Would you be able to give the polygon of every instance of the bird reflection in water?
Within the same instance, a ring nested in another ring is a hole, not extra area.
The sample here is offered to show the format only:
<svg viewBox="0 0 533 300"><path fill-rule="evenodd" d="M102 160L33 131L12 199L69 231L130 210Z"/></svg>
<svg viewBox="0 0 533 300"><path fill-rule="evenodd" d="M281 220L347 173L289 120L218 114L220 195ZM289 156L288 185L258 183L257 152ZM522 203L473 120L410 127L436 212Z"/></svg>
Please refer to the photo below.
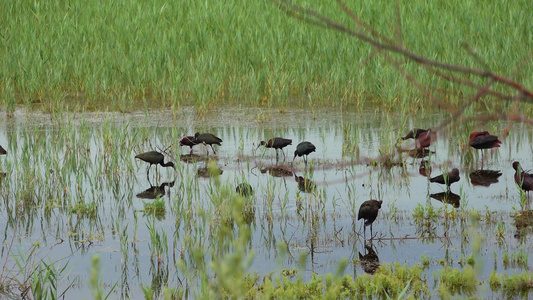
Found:
<svg viewBox="0 0 533 300"><path fill-rule="evenodd" d="M243 221L247 224L251 224L255 219L255 208L253 198L254 192L250 184L243 182L236 186L235 192L239 194L244 197L242 212Z"/></svg>
<svg viewBox="0 0 533 300"><path fill-rule="evenodd" d="M432 171L430 162L425 160L422 160L420 163L419 170L419 174L423 176L428 177L431 175L431 171Z"/></svg>
<svg viewBox="0 0 533 300"><path fill-rule="evenodd" d="M315 189L316 191L316 184L312 181L301 176L297 176L295 173L294 178L295 176L295 180L298 184L298 186L299 190L305 193L309 193L314 191Z"/></svg>
<svg viewBox="0 0 533 300"><path fill-rule="evenodd" d="M174 181L170 182L167 182L163 183L159 186L152 186L144 191L141 192L136 195L138 198L145 199L156 199L156 198L164 196L166 194L165 187L173 187L174 185Z"/></svg>
<svg viewBox="0 0 533 300"><path fill-rule="evenodd" d="M472 185L477 186L483 186L487 187L491 185L492 184L497 183L499 182L498 178L503 174L498 170L475 170L469 174Z"/></svg>
<svg viewBox="0 0 533 300"><path fill-rule="evenodd" d="M525 210L518 212L514 217L514 224L517 230L515 234L516 239L517 238L523 238L525 237L532 232L533 232L533 211L531 210Z"/></svg>
<svg viewBox="0 0 533 300"><path fill-rule="evenodd" d="M443 203L447 204L451 204L454 208L458 208L460 205L460 196L450 191L446 191L446 192L431 194L430 197L442 202Z"/></svg>
<svg viewBox="0 0 533 300"><path fill-rule="evenodd" d="M223 174L223 170L215 166L213 167L206 167L198 168L198 169L197 173L198 177L207 178L215 176L219 176L219 175Z"/></svg>
<svg viewBox="0 0 533 300"><path fill-rule="evenodd" d="M374 274L376 271L380 266L379 258L373 248L373 246L372 242L365 242L364 246L366 254L364 255L363 255L359 252L358 251L360 263L363 270L368 274Z"/></svg>
<svg viewBox="0 0 533 300"><path fill-rule="evenodd" d="M409 150L408 152L409 156L413 158L423 158L427 157L431 154L435 154L435 151L431 151L427 148L419 148L421 149L417 149Z"/></svg>
<svg viewBox="0 0 533 300"><path fill-rule="evenodd" d="M245 183L240 183L240 184L236 186L236 192L241 195L245 197L247 197L252 196L254 192L252 188L249 183L243 182Z"/></svg>
<svg viewBox="0 0 533 300"><path fill-rule="evenodd" d="M293 172L292 171L281 166L267 166L269 167L261 168L260 171L263 174L267 173L274 177L289 177L293 176Z"/></svg>
<svg viewBox="0 0 533 300"><path fill-rule="evenodd" d="M187 154L183 155L180 155L180 161L187 163L194 163L202 161L207 161L215 159L214 157L210 157L202 156L194 154Z"/></svg>

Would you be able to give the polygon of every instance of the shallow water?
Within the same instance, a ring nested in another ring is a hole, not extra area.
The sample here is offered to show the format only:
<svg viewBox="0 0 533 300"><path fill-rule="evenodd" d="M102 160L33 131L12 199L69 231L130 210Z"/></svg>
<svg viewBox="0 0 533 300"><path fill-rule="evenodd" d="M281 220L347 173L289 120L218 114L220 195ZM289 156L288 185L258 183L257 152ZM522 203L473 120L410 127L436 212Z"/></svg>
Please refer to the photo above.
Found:
<svg viewBox="0 0 533 300"><path fill-rule="evenodd" d="M194 283L185 283L184 275L174 264L180 257L189 262L191 256L183 239L192 235L208 252L212 251L211 227L199 217L200 211L217 214L215 180L206 170L206 152L221 170L220 183L232 190L241 182L249 182L255 192L252 199L255 210L251 216L252 240L249 246L255 255L249 271L261 274L297 267L301 253L308 254L304 274L336 272L339 260L345 257L350 262L345 274L364 274L363 263L351 261L370 250L364 245L362 221L356 222L357 211L362 202L371 199L383 199L383 206L373 226L374 237L371 249L377 254L380 263L400 262L412 265L420 262L422 255L429 257L428 279L440 268L443 259L450 266L459 267L460 259L471 256L474 236L483 240L477 265L481 267L478 280L486 280L492 270L511 273L524 271L528 266L502 263L504 251L513 254L523 249L530 255L531 226L518 232L513 216L521 209L519 192L513 180L512 161L519 160L526 169L533 167L531 133L519 124L504 139L501 148L484 152L483 170L500 171L500 177L480 176L482 152L468 148L468 133L438 131L427 160L432 168L431 177L456 167L460 169L461 180L450 187L458 212L475 209L480 211L479 224L473 225L471 217L448 219L441 210L433 223L417 222L414 213L418 206L450 209L451 204L445 204L431 197L446 191L444 186L430 182L419 171L421 160L395 150L396 140L413 127L436 128L446 115L436 113L418 117L416 123L409 117L372 111L361 114L325 110L315 111L294 110L284 113L254 109L239 110L229 109L203 116L196 116L193 108L184 108L179 114L166 111L129 114L93 114L53 116L18 111L0 124L0 143L9 153L0 158L1 168L6 174L0 187L2 201L0 227L5 228L2 255L25 253L34 245L39 245L33 256L63 265L68 260L72 272L59 285L65 289L74 277L76 283L66 294L91 298L88 285L92 254L99 254L105 287L109 289L118 280L115 297L142 298L141 285L151 285L156 291L162 282L171 287L195 288ZM181 136L192 135L197 131L214 133L224 141L215 154L202 145L195 146L192 158L187 147L179 148L177 142ZM169 152L167 158L177 163L176 171L169 168L152 167L148 179L146 174L147 164L134 159L135 153L165 149ZM167 237L168 254L160 265L154 264L149 226ZM277 162L274 149L257 148L259 141L279 136L294 140ZM158 194L164 195L166 211L162 217L154 218L142 212L145 203ZM309 157L308 168L299 157L291 164L296 145L303 140L311 141L317 148ZM71 213L71 206L80 203L96 203L96 214L91 217ZM504 122L483 128L499 135L507 130ZM278 242L287 243L289 254L279 260ZM401 146L406 151L414 146L405 141ZM15 265L11 256L8 265ZM391 164L382 163L388 158Z"/></svg>

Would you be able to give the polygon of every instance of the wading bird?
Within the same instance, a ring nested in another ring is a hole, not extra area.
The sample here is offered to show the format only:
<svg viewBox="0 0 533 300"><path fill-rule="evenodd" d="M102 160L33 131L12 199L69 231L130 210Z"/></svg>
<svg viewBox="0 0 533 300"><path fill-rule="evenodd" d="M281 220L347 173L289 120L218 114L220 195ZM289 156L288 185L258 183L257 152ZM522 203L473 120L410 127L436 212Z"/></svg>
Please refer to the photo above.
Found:
<svg viewBox="0 0 533 300"><path fill-rule="evenodd" d="M310 153L315 152L316 148L313 144L307 141L303 141L297 145L297 147L294 153L293 163L297 156L302 157L300 156L304 156L304 160L306 167L307 165L307 157Z"/></svg>
<svg viewBox="0 0 533 300"><path fill-rule="evenodd" d="M483 149L489 149L491 148L500 147L501 142L496 135L491 135L488 131L484 131L482 132L472 132L470 135L469 141L469 145L474 148L479 150L480 148L482 151L482 162L483 160Z"/></svg>
<svg viewBox="0 0 533 300"><path fill-rule="evenodd" d="M428 128L429 129L425 129L415 128L417 129L410 130L406 136L400 138L403 140L412 139L416 140L415 141L415 149L423 149L429 147L431 143L431 139L435 136L435 132Z"/></svg>
<svg viewBox="0 0 533 300"><path fill-rule="evenodd" d="M222 140L214 135L210 133L203 133L201 134L197 132L194 137L198 143L202 143L205 145L210 145L212 149L216 156L216 152L212 145L216 145L221 146ZM207 149L207 154L209 155L208 151Z"/></svg>
<svg viewBox="0 0 533 300"><path fill-rule="evenodd" d="M372 224L375 220L377 217L379 210L381 207L383 201L372 200L368 200L368 201L363 202L360 207L358 214L358 220L363 219L364 219L364 236L366 239L366 226L370 226L371 234L371 240L372 238Z"/></svg>
<svg viewBox="0 0 533 300"><path fill-rule="evenodd" d="M150 164L150 165L147 171L147 178L149 175L149 171L152 165L155 164L155 165L159 164L163 167L171 167L175 169L175 166L173 162L170 162L164 163L164 155L156 151L150 151L148 152L142 153L135 156L135 158L139 159L146 162Z"/></svg>
<svg viewBox="0 0 533 300"><path fill-rule="evenodd" d="M450 189L450 185L460 180L459 170L457 168L453 168L451 171L437 176L430 179L430 182L442 184L446 184L448 190Z"/></svg>
<svg viewBox="0 0 533 300"><path fill-rule="evenodd" d="M411 139L415 139L419 137L419 135L426 132L431 129L425 129L415 128L417 129L410 130L406 136L400 138L403 140Z"/></svg>
<svg viewBox="0 0 533 300"><path fill-rule="evenodd" d="M200 143L194 138L196 137L193 136L184 136L179 142L179 146L189 146L190 148L190 152L192 155L193 147L194 146Z"/></svg>
<svg viewBox="0 0 533 300"><path fill-rule="evenodd" d="M240 183L240 184L236 186L236 192L241 195L245 197L247 197L253 195L253 190L250 184L246 183Z"/></svg>
<svg viewBox="0 0 533 300"><path fill-rule="evenodd" d="M267 148L274 148L276 151L276 161L278 158L278 149L281 149L285 160L285 154L282 148L292 144L292 140L279 137L276 137L271 139L266 142L265 141L261 141L257 148L258 149L259 147L263 145Z"/></svg>
<svg viewBox="0 0 533 300"><path fill-rule="evenodd" d="M533 190L533 175L523 170L519 162L515 160L515 162L511 163L515 171L514 179L516 183L520 188L526 192Z"/></svg>

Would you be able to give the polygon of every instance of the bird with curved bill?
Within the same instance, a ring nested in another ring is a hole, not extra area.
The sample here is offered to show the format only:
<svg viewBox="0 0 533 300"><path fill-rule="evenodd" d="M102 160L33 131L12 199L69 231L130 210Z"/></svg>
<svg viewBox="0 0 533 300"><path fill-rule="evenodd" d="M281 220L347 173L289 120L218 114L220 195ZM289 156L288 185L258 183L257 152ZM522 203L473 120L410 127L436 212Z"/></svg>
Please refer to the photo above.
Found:
<svg viewBox="0 0 533 300"><path fill-rule="evenodd" d="M205 145L209 145L212 149L216 156L216 152L212 145L216 145L221 146L222 140L218 137L210 133L203 133L201 134L197 132L194 137L198 143L202 143ZM208 149L207 151L207 155L209 155Z"/></svg>
<svg viewBox="0 0 533 300"><path fill-rule="evenodd" d="M147 171L147 178L149 175L149 171L152 165L160 165L163 167L171 167L175 170L175 167L174 163L169 161L165 163L164 160L164 155L156 151L150 151L148 152L142 153L135 156L135 158L139 159L146 162L150 164Z"/></svg>
<svg viewBox="0 0 533 300"><path fill-rule="evenodd" d="M379 211L382 205L383 201L381 200L367 200L361 204L358 214L358 220L363 219L364 219L364 236L366 240L366 226L370 226L371 235L371 239L373 238L372 227L373 222L376 220Z"/></svg>
<svg viewBox="0 0 533 300"><path fill-rule="evenodd" d="M274 148L276 151L276 159L277 161L279 157L278 154L278 150L279 148L282 152L285 160L285 154L283 150L283 148L289 145L292 145L292 140L290 139L283 138L279 137L275 137L271 139L269 139L266 143L265 141L261 141L258 146L257 149L261 146L263 146L267 148Z"/></svg>

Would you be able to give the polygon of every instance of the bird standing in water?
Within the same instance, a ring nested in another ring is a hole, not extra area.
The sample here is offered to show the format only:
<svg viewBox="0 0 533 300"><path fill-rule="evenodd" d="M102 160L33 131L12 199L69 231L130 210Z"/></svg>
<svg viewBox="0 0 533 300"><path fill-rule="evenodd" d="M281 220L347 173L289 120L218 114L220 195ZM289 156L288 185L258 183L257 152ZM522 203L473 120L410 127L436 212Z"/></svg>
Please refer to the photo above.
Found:
<svg viewBox="0 0 533 300"><path fill-rule="evenodd" d="M190 152L192 155L193 147L194 146L200 143L194 138L196 137L193 136L184 136L179 142L179 146L189 146L190 148Z"/></svg>
<svg viewBox="0 0 533 300"><path fill-rule="evenodd" d="M363 219L364 219L364 235L366 239L366 226L370 226L371 234L371 240L372 238L372 224L375 220L377 217L379 210L381 207L383 201L373 200L370 200L363 202L360 207L358 214L358 220Z"/></svg>
<svg viewBox="0 0 533 300"><path fill-rule="evenodd" d="M459 170L457 168L453 168L452 171L436 176L430 179L430 182L442 184L446 184L448 190L450 189L450 185L460 180Z"/></svg>
<svg viewBox="0 0 533 300"><path fill-rule="evenodd" d="M429 129L425 129L415 128L417 129L410 130L406 136L400 138L403 140L412 139L416 140L415 141L415 149L423 149L429 147L431 143L432 135L433 137L435 136L435 132L428 128Z"/></svg>
<svg viewBox="0 0 533 300"><path fill-rule="evenodd" d="M515 162L511 163L515 171L514 179L516 184L523 190L526 192L533 190L533 175L523 170L519 162L515 160Z"/></svg>
<svg viewBox="0 0 533 300"><path fill-rule="evenodd" d="M194 137L198 143L202 143L205 145L210 145L212 149L216 156L216 152L212 145L216 145L221 146L222 140L214 135L210 133L203 133L201 134L197 132ZM209 155L208 151L207 149L207 154Z"/></svg>
<svg viewBox="0 0 533 300"><path fill-rule="evenodd" d="M175 169L175 166L173 162L170 162L164 163L164 155L156 151L150 151L148 152L142 153L135 156L135 158L139 159L146 162L150 164L150 165L147 171L147 178L149 175L149 171L152 165L155 164L155 165L159 164L163 167L171 167Z"/></svg>
<svg viewBox="0 0 533 300"><path fill-rule="evenodd" d="M307 165L307 157L310 153L315 152L316 148L313 144L307 141L303 141L297 145L297 147L294 153L293 163L297 156L304 156L304 160L306 167Z"/></svg>
<svg viewBox="0 0 533 300"><path fill-rule="evenodd" d="M496 135L491 135L488 131L484 131L482 132L472 132L470 135L469 141L469 145L474 148L479 150L480 148L482 151L482 162L483 160L483 149L489 149L491 148L500 147L501 142Z"/></svg>
<svg viewBox="0 0 533 300"><path fill-rule="evenodd" d="M269 140L265 143L265 141L261 141L257 148L258 148L263 145L267 148L274 148L276 151L276 160L278 160L278 149L281 149L285 160L285 154L283 150L283 148L287 146L292 144L292 140L290 139L283 138L279 137L276 137Z"/></svg>

